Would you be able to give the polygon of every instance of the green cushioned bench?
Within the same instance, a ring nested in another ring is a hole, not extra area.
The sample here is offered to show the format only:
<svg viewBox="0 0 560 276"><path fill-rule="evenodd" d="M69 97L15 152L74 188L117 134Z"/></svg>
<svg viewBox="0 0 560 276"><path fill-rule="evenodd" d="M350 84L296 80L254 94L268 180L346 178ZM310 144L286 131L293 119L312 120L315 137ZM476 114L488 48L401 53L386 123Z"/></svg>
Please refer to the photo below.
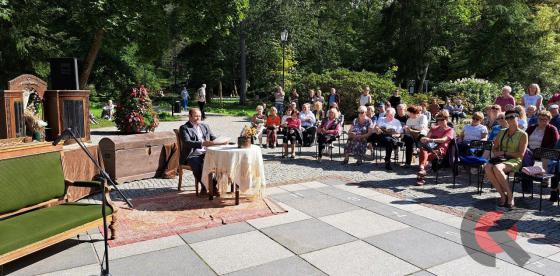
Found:
<svg viewBox="0 0 560 276"><path fill-rule="evenodd" d="M66 190L69 183L65 183L62 169L60 151L0 160L0 265L11 261L72 237L89 229L103 225L101 204L94 204L72 203L66 202ZM105 188L104 196L109 204L106 208L107 220L111 223L110 230L114 239L113 214L114 209L108 196L109 189ZM101 183L93 181L86 182L76 182L71 185L101 188Z"/></svg>

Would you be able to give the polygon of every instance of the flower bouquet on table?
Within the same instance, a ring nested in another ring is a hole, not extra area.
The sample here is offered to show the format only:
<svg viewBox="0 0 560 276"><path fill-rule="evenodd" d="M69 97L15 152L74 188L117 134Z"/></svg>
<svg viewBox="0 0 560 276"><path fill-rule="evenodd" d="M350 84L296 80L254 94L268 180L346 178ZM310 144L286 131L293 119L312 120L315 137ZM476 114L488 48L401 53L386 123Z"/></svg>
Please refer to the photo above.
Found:
<svg viewBox="0 0 560 276"><path fill-rule="evenodd" d="M245 126L241 132L240 137L238 137L238 148L246 148L250 147L253 141L254 137L257 133L257 129L254 127Z"/></svg>

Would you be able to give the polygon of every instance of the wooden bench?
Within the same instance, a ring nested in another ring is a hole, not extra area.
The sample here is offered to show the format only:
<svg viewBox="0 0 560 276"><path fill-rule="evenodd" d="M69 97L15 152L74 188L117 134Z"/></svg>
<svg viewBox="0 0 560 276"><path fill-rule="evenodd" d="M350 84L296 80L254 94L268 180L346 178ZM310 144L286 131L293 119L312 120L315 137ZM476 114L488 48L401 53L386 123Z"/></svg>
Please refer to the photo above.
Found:
<svg viewBox="0 0 560 276"><path fill-rule="evenodd" d="M103 195L109 203L106 207L107 221L110 222L111 238L115 237L114 225L115 221L114 214L115 209L112 205L109 195L109 190L106 185L95 181L76 181L72 183L65 182L62 167L60 151L52 151L35 154L18 156L14 155L0 161L0 265L4 264L75 236L88 230L103 225L101 204L91 204L68 202L66 193L68 186L105 188Z"/></svg>

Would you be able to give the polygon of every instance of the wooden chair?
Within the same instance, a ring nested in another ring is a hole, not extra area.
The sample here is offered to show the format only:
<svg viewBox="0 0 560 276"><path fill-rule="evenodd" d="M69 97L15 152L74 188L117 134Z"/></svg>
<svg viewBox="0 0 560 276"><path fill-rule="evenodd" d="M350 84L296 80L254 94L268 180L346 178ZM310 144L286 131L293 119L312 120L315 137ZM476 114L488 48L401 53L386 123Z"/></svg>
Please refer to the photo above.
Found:
<svg viewBox="0 0 560 276"><path fill-rule="evenodd" d="M178 184L178 188L179 192L181 190L183 175L183 170L187 170L192 171L192 170L191 166L186 164L184 165L179 163L178 169L179 179ZM176 133L178 149L181 154L182 151L182 142L179 131L178 129L174 129L175 135ZM195 192L197 196L199 193L199 184L201 180L195 177Z"/></svg>

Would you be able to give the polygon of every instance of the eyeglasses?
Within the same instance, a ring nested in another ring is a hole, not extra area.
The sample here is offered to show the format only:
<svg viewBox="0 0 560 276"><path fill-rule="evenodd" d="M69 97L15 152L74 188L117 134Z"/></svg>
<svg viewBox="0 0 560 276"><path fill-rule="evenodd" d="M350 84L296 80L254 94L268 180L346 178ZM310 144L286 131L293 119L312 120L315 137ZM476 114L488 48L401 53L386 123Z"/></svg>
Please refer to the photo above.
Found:
<svg viewBox="0 0 560 276"><path fill-rule="evenodd" d="M472 118L473 122L474 120L478 121L482 119L474 117Z"/></svg>
<svg viewBox="0 0 560 276"><path fill-rule="evenodd" d="M365 113L365 111L358 111L359 114L361 114Z"/></svg>
<svg viewBox="0 0 560 276"><path fill-rule="evenodd" d="M538 118L541 120L550 120L550 118L546 116L542 116Z"/></svg>
<svg viewBox="0 0 560 276"><path fill-rule="evenodd" d="M517 116L506 116L505 119L507 120L511 120L517 118Z"/></svg>

